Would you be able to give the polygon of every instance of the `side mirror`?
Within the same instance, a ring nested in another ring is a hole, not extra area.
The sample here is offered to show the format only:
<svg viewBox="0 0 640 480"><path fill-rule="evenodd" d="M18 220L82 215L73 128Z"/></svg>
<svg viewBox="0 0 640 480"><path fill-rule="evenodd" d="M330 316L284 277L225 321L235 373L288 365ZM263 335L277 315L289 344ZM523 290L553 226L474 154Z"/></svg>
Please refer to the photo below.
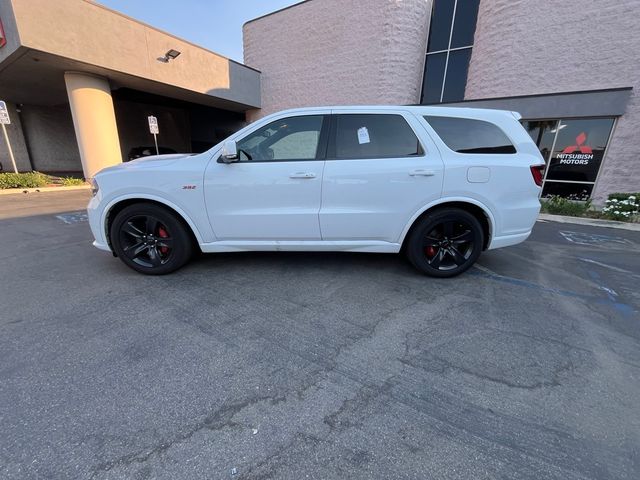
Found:
<svg viewBox="0 0 640 480"><path fill-rule="evenodd" d="M229 141L224 142L222 149L221 158L224 163L230 163L238 161L238 157L237 146L235 141Z"/></svg>

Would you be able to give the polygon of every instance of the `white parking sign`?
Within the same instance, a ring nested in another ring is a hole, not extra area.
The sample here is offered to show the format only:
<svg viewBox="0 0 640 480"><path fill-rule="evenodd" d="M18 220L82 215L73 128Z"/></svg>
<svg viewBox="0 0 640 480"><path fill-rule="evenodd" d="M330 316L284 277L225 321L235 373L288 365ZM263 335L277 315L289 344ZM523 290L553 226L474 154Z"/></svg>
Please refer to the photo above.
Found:
<svg viewBox="0 0 640 480"><path fill-rule="evenodd" d="M10 124L10 119L6 104L5 102L0 100L0 124L2 128L2 132L4 137L11 162L15 173L19 173L16 165L15 160L11 146L10 140L5 125Z"/></svg>
<svg viewBox="0 0 640 480"><path fill-rule="evenodd" d="M158 119L154 116L148 116L148 120L150 133L154 135L154 141L156 149L156 154L159 155L159 152L157 140L157 136L159 133Z"/></svg>
<svg viewBox="0 0 640 480"><path fill-rule="evenodd" d="M157 118L154 116L148 116L148 118L150 133L155 134L153 135L159 134L159 128Z"/></svg>
<svg viewBox="0 0 640 480"><path fill-rule="evenodd" d="M9 124L11 123L9 115L6 104L4 101L0 101L0 124Z"/></svg>

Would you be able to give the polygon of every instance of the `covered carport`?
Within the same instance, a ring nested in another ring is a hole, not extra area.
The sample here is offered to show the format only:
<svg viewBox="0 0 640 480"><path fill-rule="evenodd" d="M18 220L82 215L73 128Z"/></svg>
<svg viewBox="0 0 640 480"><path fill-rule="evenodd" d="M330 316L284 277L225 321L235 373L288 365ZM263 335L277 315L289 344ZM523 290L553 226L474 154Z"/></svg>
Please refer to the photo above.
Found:
<svg viewBox="0 0 640 480"><path fill-rule="evenodd" d="M22 171L69 172L81 171L87 179L104 167L127 160L132 149L154 145L146 119L151 114L158 118L160 131L158 142L161 147L176 151L196 152L205 150L243 125L246 110L260 108L260 72L250 68L94 3L83 0L10 0L0 3L0 20L4 28L6 43L0 50L0 98L8 103L12 121L8 129L18 168ZM6 170L6 145L0 146L0 160Z"/></svg>

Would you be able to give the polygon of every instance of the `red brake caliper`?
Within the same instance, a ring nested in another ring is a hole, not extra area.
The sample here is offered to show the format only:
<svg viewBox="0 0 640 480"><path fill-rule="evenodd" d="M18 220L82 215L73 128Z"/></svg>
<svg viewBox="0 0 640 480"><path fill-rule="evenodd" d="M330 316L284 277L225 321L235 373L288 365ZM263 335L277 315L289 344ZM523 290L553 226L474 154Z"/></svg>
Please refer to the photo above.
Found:
<svg viewBox="0 0 640 480"><path fill-rule="evenodd" d="M436 248L433 246L428 246L425 248L425 252L428 257L434 257L436 254Z"/></svg>
<svg viewBox="0 0 640 480"><path fill-rule="evenodd" d="M159 237L164 238L168 238L169 236L167 232L163 226L160 226L158 232ZM169 248L165 246L163 246L159 248L160 252L165 255L169 252Z"/></svg>

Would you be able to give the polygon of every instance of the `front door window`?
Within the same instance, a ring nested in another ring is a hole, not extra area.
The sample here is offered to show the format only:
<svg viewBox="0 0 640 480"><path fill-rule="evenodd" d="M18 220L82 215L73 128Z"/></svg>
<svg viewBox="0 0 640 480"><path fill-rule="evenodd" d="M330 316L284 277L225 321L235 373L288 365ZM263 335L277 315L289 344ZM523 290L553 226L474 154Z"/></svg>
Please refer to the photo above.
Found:
<svg viewBox="0 0 640 480"><path fill-rule="evenodd" d="M312 160L316 158L319 144L319 140L324 118L322 115L310 115L285 118L273 122L254 132L237 142L239 157L240 162L249 161L259 162L263 161Z"/></svg>

